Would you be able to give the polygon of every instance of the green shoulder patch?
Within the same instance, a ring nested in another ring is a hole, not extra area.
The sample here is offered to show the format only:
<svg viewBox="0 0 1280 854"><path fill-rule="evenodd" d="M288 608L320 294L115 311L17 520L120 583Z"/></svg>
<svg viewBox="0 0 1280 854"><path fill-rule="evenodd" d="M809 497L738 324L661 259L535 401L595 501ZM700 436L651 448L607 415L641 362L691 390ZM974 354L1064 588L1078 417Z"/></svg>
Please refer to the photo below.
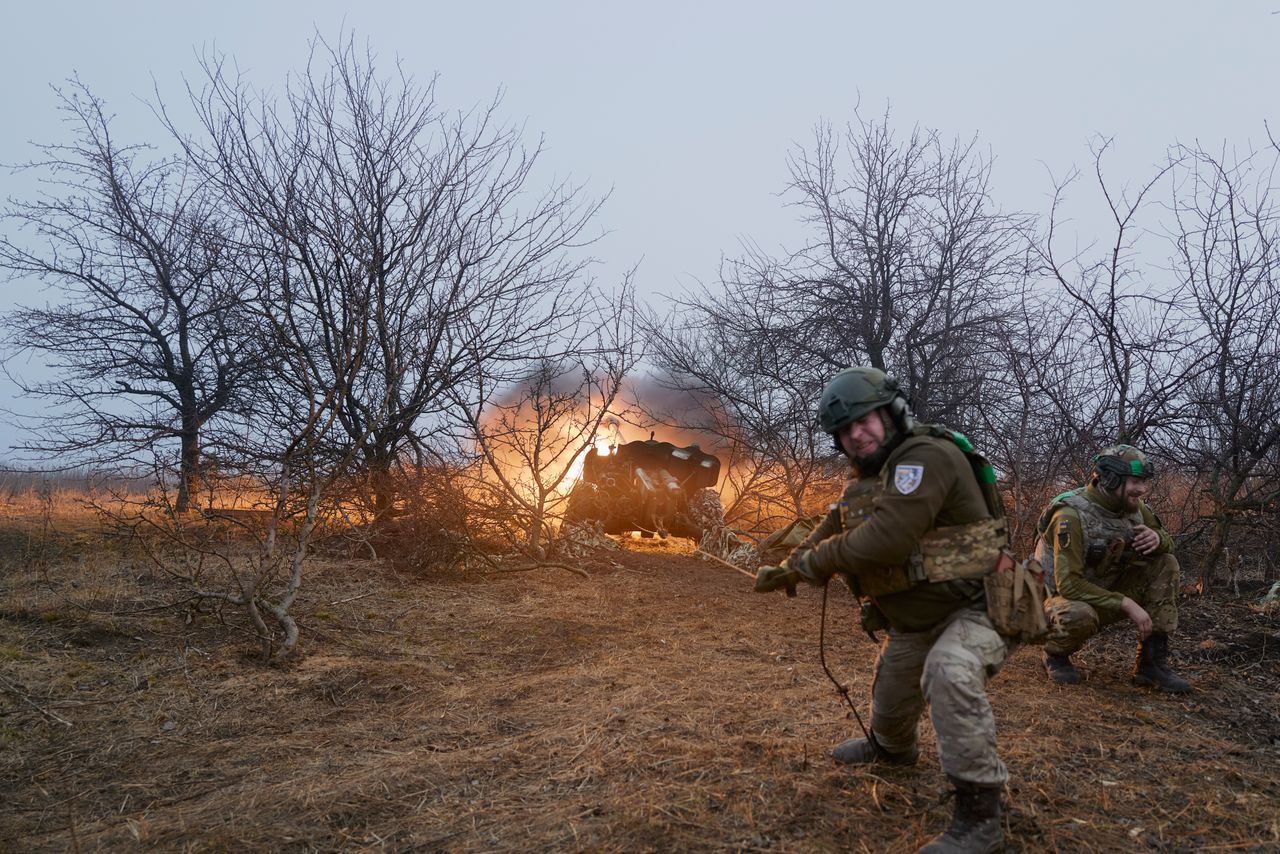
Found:
<svg viewBox="0 0 1280 854"><path fill-rule="evenodd" d="M1065 518L1060 518L1058 524L1058 533L1057 531L1058 547L1062 551L1070 548L1071 539L1070 534L1070 521Z"/></svg>

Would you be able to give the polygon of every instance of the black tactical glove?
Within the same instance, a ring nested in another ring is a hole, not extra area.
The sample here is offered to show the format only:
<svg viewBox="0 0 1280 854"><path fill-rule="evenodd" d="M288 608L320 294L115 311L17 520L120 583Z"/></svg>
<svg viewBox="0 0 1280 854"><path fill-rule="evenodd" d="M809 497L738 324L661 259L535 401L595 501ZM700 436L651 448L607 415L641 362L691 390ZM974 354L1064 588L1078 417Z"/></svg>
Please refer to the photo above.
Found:
<svg viewBox="0 0 1280 854"><path fill-rule="evenodd" d="M823 573L814 566L813 553L811 549L800 550L794 551L789 555L785 565L787 569L793 572L801 579L814 586L823 586L830 577L830 573Z"/></svg>
<svg viewBox="0 0 1280 854"><path fill-rule="evenodd" d="M799 577L795 572L783 566L765 566L758 570L754 587L754 592L765 593L780 589L785 589L787 597L792 598L796 596L796 585Z"/></svg>

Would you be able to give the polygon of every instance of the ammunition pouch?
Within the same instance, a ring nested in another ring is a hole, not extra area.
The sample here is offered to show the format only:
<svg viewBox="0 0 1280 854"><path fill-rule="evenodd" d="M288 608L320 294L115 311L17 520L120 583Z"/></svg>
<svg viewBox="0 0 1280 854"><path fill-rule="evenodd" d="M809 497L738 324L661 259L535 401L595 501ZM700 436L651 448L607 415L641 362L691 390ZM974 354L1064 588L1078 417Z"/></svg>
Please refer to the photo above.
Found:
<svg viewBox="0 0 1280 854"><path fill-rule="evenodd" d="M926 534L917 546L918 564L924 576L919 579L935 583L953 580L984 577L995 567L1007 538L1005 520L1001 518L938 528Z"/></svg>
<svg viewBox="0 0 1280 854"><path fill-rule="evenodd" d="M869 600L863 600L860 604L860 623L861 627L873 641L877 641L876 631L887 631L889 627L888 620L879 607Z"/></svg>
<svg viewBox="0 0 1280 854"><path fill-rule="evenodd" d="M996 565L1006 541L1006 524L1004 519L985 519L973 523L937 528L923 536L905 565L895 567L887 566L858 573L857 582L861 595L875 597L905 591L921 583L936 583L962 579L977 579L988 575Z"/></svg>
<svg viewBox="0 0 1280 854"><path fill-rule="evenodd" d="M859 592L864 596L874 597L887 595L907 590L919 583L913 580L907 566L884 566L858 573L856 577Z"/></svg>
<svg viewBox="0 0 1280 854"><path fill-rule="evenodd" d="M1043 569L1035 557L1017 562L1007 550L1001 550L995 569L984 578L988 614L996 630L1017 643L1043 644L1047 636L1048 628L1043 606L1046 595Z"/></svg>

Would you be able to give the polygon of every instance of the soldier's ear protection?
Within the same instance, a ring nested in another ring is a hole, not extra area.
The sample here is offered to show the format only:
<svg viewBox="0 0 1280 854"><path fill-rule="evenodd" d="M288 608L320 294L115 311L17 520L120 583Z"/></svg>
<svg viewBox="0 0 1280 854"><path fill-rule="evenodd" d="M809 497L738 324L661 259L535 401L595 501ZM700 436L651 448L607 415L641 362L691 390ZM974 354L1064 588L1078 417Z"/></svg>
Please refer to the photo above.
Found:
<svg viewBox="0 0 1280 854"><path fill-rule="evenodd" d="M1125 475L1111 471L1095 466L1096 477L1099 487L1108 492L1114 492L1118 491L1123 483Z"/></svg>
<svg viewBox="0 0 1280 854"><path fill-rule="evenodd" d="M1151 466L1139 459L1125 460L1114 454L1130 449L1137 451L1128 445L1119 445L1112 449L1107 449L1113 452L1095 455L1092 460L1098 484L1102 489L1112 492L1119 490L1127 476L1150 477L1154 472Z"/></svg>
<svg viewBox="0 0 1280 854"><path fill-rule="evenodd" d="M904 434L915 427L915 419L904 396L899 391L888 405L890 416L895 426Z"/></svg>

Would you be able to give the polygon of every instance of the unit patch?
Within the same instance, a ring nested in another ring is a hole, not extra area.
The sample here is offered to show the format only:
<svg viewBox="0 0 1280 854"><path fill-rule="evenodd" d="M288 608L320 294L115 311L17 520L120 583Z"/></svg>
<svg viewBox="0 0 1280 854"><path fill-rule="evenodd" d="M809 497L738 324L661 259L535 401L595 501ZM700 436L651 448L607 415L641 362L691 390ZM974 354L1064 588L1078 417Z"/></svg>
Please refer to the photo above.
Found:
<svg viewBox="0 0 1280 854"><path fill-rule="evenodd" d="M1069 520L1065 518L1060 518L1058 526L1058 548L1061 550L1066 550L1070 548L1070 525Z"/></svg>
<svg viewBox="0 0 1280 854"><path fill-rule="evenodd" d="M904 495L911 494L918 488L922 481L924 469L923 465L909 464L901 464L896 466L894 473L894 485L899 492Z"/></svg>

